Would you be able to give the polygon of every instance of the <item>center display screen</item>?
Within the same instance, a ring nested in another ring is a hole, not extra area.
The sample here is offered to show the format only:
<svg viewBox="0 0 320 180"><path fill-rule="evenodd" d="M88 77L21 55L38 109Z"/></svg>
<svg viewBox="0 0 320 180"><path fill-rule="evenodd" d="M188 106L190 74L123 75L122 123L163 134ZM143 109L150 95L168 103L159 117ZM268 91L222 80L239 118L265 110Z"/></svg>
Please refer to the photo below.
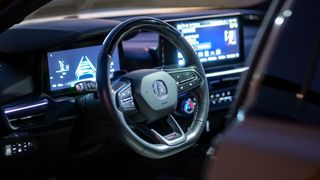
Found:
<svg viewBox="0 0 320 180"><path fill-rule="evenodd" d="M96 76L97 60L101 45L92 46L67 50L57 51L47 53L48 62L48 66L50 85L50 90L53 91L62 90L66 89L73 88L77 82L86 81L96 81ZM116 48L113 57L113 61L111 64L110 71L112 72L116 71L120 69L119 60L118 50Z"/></svg>
<svg viewBox="0 0 320 180"><path fill-rule="evenodd" d="M183 20L177 21L173 24L183 35L186 39L192 46L196 52L200 60L203 64L223 62L228 63L227 61L238 60L241 58L241 49L240 32L239 17L233 16L234 17L214 18L209 18L194 20L195 19L187 20ZM185 66L185 61L183 56L178 50L177 55L177 61L180 66Z"/></svg>

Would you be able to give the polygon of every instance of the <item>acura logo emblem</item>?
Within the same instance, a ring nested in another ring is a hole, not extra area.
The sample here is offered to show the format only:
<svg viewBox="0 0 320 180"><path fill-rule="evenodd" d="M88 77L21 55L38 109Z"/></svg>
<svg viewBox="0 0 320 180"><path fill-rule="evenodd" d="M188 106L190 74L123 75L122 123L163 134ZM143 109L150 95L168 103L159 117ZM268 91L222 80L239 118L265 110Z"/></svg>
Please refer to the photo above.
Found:
<svg viewBox="0 0 320 180"><path fill-rule="evenodd" d="M167 98L168 94L168 92L167 88L165 84L162 80L156 80L153 84L153 90L156 98L160 100Z"/></svg>

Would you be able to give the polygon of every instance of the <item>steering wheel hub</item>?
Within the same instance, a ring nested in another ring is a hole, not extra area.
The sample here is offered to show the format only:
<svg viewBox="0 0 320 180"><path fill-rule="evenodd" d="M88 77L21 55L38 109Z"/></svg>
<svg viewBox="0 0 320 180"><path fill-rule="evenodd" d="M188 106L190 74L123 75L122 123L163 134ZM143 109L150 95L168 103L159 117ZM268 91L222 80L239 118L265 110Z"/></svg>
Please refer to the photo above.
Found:
<svg viewBox="0 0 320 180"><path fill-rule="evenodd" d="M163 117L167 116L175 111L177 105L178 95L178 91L176 81L166 72L160 70L154 69L145 69L143 70L139 70L128 73L124 78L130 80L133 94L133 98L134 97L139 110L146 118L150 122L157 120Z"/></svg>

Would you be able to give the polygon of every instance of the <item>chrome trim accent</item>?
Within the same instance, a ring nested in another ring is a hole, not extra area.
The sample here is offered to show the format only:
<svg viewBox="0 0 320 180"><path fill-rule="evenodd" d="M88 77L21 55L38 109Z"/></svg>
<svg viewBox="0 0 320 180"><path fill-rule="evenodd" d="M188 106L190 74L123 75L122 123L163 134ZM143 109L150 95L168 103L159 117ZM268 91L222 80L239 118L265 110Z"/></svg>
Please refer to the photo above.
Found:
<svg viewBox="0 0 320 180"><path fill-rule="evenodd" d="M24 110L33 108L46 105L48 104L48 100L46 99L42 100L39 103L33 104L30 105L17 108L13 107L14 108L6 108L5 110L5 114L9 114L15 112Z"/></svg>
<svg viewBox="0 0 320 180"><path fill-rule="evenodd" d="M9 119L8 117L8 120L10 123L18 120L23 120L30 119L36 117L42 116L46 114L44 113L40 113L32 115L31 115L19 118Z"/></svg>
<svg viewBox="0 0 320 180"><path fill-rule="evenodd" d="M230 70L215 72L206 74L207 79L209 77L216 77L220 76L233 74L240 73L247 71L249 68L250 67L242 67L244 68L239 68Z"/></svg>
<svg viewBox="0 0 320 180"><path fill-rule="evenodd" d="M206 122L206 132L208 132L209 134L210 130L210 123L208 119Z"/></svg>
<svg viewBox="0 0 320 180"><path fill-rule="evenodd" d="M162 143L167 145L170 146L175 146L185 142L187 139L187 137L183 130L182 130L180 126L176 121L172 115L170 115L167 120L168 123L171 128L172 128L173 132L173 133L163 136L155 130L153 129L151 129L151 132L155 135L156 139ZM171 140L169 140L165 137L167 136L171 136L169 135L175 134L181 135L175 139Z"/></svg>

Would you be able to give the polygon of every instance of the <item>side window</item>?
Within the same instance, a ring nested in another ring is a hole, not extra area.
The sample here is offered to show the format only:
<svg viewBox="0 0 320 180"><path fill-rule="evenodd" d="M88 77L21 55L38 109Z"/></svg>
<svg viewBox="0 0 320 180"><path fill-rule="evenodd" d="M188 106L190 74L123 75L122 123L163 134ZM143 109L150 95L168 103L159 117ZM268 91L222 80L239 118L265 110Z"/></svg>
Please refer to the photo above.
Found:
<svg viewBox="0 0 320 180"><path fill-rule="evenodd" d="M306 85L308 86L305 91L305 95L302 109L300 110L304 113L305 117L305 120L309 123L316 124L320 125L320 119L319 121L320 111L320 51L317 51L316 57L314 58L309 67L310 67L309 71L310 75L310 79L306 79ZM319 49L320 48L316 49L319 50ZM320 41L319 44L320 46Z"/></svg>
<svg viewBox="0 0 320 180"><path fill-rule="evenodd" d="M299 0L290 7L295 10L290 17L286 19L284 23L274 28L277 37L275 40L271 39L274 44L270 43L272 49L269 54L264 54L269 60L268 65L264 71L260 72L264 78L262 82L256 90L257 94L250 109L251 112L284 120L305 124L320 124L319 115L320 117L320 42L319 38L320 28L320 23L312 23L320 18L319 12L313 11L306 11L301 5ZM304 3L308 8L313 9L312 3ZM300 18L302 17L309 17L307 18Z"/></svg>
<svg viewBox="0 0 320 180"><path fill-rule="evenodd" d="M320 96L320 52L319 50L319 54L316 60L315 65L314 71L311 83L310 88L311 93L317 93L314 95L316 95ZM320 106L320 101L318 101L318 105ZM319 98L320 97L315 97L318 98ZM318 100L320 99L316 99ZM320 42L319 43L320 45Z"/></svg>
<svg viewBox="0 0 320 180"><path fill-rule="evenodd" d="M319 53L320 41L318 46L313 46L312 54L309 50L309 57L304 60L295 60L289 68L285 70L285 63L290 63L290 59L285 59L280 63L272 61L268 69L265 74L265 77L254 104L253 104L252 108L254 112L278 118L278 119L289 120L293 122L298 122L304 124L315 124L320 125L320 121L318 117L320 117L320 51Z"/></svg>

